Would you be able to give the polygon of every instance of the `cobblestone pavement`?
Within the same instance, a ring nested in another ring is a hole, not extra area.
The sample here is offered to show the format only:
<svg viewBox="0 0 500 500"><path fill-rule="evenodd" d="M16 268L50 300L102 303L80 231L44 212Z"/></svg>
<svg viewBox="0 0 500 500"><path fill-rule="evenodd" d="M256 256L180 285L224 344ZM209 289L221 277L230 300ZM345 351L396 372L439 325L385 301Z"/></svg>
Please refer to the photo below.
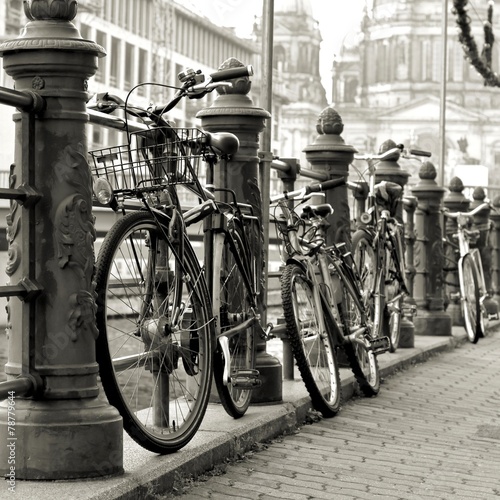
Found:
<svg viewBox="0 0 500 500"><path fill-rule="evenodd" d="M238 462L227 466L225 472L219 470L184 488L183 500L207 498L220 499L326 499L330 500L359 499L425 499L500 499L500 331L472 345L468 343L393 375L385 380L380 393L375 399L357 398L347 402L338 416L304 426L296 433L264 445Z"/></svg>

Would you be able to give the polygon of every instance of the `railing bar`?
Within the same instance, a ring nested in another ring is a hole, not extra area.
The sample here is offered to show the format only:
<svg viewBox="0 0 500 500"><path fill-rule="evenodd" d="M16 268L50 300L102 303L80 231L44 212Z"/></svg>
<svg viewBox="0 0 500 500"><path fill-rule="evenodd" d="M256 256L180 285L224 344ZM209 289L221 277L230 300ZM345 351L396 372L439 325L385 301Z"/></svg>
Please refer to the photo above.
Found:
<svg viewBox="0 0 500 500"><path fill-rule="evenodd" d="M0 103L18 108L27 111L31 111L34 107L34 101L33 96L24 92L19 91L0 86Z"/></svg>
<svg viewBox="0 0 500 500"><path fill-rule="evenodd" d="M108 115L91 109L86 109L89 116L89 121L94 124L98 124L110 128L112 128L123 131L127 130L127 123L129 132L136 132L148 130L150 128L146 125L138 122L129 121L126 123L123 119L112 115Z"/></svg>
<svg viewBox="0 0 500 500"><path fill-rule="evenodd" d="M6 285L4 286L0 286L0 297L9 297L20 296L26 294L26 289L24 286L20 285Z"/></svg>
<svg viewBox="0 0 500 500"><path fill-rule="evenodd" d="M7 199L16 200L25 199L27 195L26 194L26 193L18 189L2 188L0 188L0 199Z"/></svg>
<svg viewBox="0 0 500 500"><path fill-rule="evenodd" d="M328 180L329 179L329 175L328 174L318 173L308 169L301 169L300 172L300 176L322 181Z"/></svg>
<svg viewBox="0 0 500 500"><path fill-rule="evenodd" d="M0 400L4 400L8 398L10 392L15 392L15 397L23 396L29 393L33 388L33 380L28 377L20 377L15 379L2 382L0 382Z"/></svg>

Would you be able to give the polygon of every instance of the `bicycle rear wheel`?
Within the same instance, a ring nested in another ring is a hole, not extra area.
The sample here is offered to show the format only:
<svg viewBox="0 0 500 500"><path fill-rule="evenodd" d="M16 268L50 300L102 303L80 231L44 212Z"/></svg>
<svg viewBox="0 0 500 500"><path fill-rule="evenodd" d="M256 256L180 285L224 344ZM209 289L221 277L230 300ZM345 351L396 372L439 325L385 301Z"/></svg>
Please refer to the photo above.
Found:
<svg viewBox="0 0 500 500"><path fill-rule="evenodd" d="M479 338L485 335L482 320L478 272L473 258L469 253L460 258L459 265L459 277L465 328L470 342L477 343Z"/></svg>
<svg viewBox="0 0 500 500"><path fill-rule="evenodd" d="M324 326L322 305L315 300L312 285L302 268L295 264L289 264L285 267L281 280L281 293L287 332L292 350L305 385L310 395L314 408L322 413L324 417L332 417L339 412L341 404L341 384L334 342L328 329Z"/></svg>
<svg viewBox="0 0 500 500"><path fill-rule="evenodd" d="M344 345L344 349L346 356L356 380L362 393L366 396L371 397L377 395L380 389L380 375L377 357L370 345L371 334L368 330L370 325L363 324L363 312L348 288L344 287L343 299L339 307L339 311L344 328L344 335L352 335Z"/></svg>
<svg viewBox="0 0 500 500"><path fill-rule="evenodd" d="M360 276L362 287L363 301L366 309L372 322L372 334L373 338L381 336L383 327L384 299L384 284L383 270L379 269L376 252L374 248L372 235L363 230L358 230L353 234L352 241L352 252L354 261Z"/></svg>
<svg viewBox="0 0 500 500"><path fill-rule="evenodd" d="M214 233L213 278L213 299L214 315L218 317L217 330L217 338L221 335L227 337L230 356L229 371L225 376L225 359L220 343L217 347L214 363L214 379L221 403L228 414L236 418L242 417L248 409L251 400L252 392L258 373L254 372L256 351L254 343L254 334L252 325L247 328L234 330L246 321L250 320L256 316L251 306L252 302L249 290L245 284L242 272L237 263L235 253L237 253L242 263L248 262L247 250L243 244L241 230L232 225L229 230L231 234L219 233Z"/></svg>
<svg viewBox="0 0 500 500"><path fill-rule="evenodd" d="M99 331L96 347L102 385L109 400L121 413L125 430L141 446L155 453L171 453L185 446L194 436L202 421L208 402L212 377L213 334L211 308L204 279L198 261L186 238L181 256L164 239L164 232L149 212L137 211L126 215L111 228L100 249L96 271L96 287L98 295L97 324Z"/></svg>

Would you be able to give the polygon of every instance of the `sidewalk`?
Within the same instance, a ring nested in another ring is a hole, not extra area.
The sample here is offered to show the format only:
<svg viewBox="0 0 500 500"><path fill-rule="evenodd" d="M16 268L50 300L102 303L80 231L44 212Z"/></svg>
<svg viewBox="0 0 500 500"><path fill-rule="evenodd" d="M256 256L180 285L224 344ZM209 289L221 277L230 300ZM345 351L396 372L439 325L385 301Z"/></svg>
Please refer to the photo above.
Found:
<svg viewBox="0 0 500 500"><path fill-rule="evenodd" d="M302 381L298 379L283 382L283 402L279 404L252 406L243 418L234 421L219 405L210 404L200 430L189 445L173 455L159 456L142 449L124 434L124 475L107 479L61 482L35 482L17 481L15 493L24 499L49 500L56 498L63 499L96 500L156 498L155 494L170 492L183 477L195 476L209 470L218 464L224 463L228 457L235 458L249 450L257 442L271 439L286 431L290 431L303 423L310 408L310 401ZM452 337L416 336L415 347L410 349L400 349L394 354L385 353L379 357L381 372L384 377L412 364L424 361L434 354L453 349L456 345L466 342L464 330L460 327L454 327ZM354 379L349 370L341 369L344 400L350 400L354 391ZM7 497L0 491L0 498ZM498 327L491 324L490 330ZM382 385L381 392L386 389Z"/></svg>

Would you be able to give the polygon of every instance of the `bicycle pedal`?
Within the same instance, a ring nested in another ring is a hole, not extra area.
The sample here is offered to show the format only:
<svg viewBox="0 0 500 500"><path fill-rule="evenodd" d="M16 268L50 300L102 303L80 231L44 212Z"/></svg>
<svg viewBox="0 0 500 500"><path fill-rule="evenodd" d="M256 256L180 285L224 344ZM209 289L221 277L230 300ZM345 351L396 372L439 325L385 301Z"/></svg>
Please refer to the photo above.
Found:
<svg viewBox="0 0 500 500"><path fill-rule="evenodd" d="M233 388L242 389L247 389L251 390L261 386L262 382L259 378L260 374L258 370L240 370L232 373L234 374L231 377L231 384Z"/></svg>
<svg viewBox="0 0 500 500"><path fill-rule="evenodd" d="M500 319L498 313L489 313L488 316L488 320L496 320Z"/></svg>
<svg viewBox="0 0 500 500"><path fill-rule="evenodd" d="M373 353L377 355L389 351L390 347L390 342L389 337L378 337L380 338L371 339L369 340L370 344L370 348L373 352Z"/></svg>

